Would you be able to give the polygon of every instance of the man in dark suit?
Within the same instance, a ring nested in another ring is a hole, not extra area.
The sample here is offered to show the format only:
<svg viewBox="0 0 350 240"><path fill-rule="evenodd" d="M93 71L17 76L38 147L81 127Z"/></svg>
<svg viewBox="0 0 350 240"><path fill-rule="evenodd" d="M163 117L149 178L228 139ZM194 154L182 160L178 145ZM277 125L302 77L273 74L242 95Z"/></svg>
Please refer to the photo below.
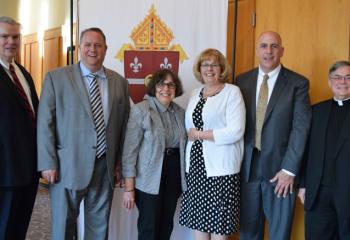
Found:
<svg viewBox="0 0 350 240"><path fill-rule="evenodd" d="M312 116L311 129L305 155L305 159L301 184L302 188L299 191L299 196L305 208L305 240L331 240L335 239L346 240L350 240L350 129L350 61L339 61L332 65L329 70L329 75L328 84L333 94L333 98L316 104L312 107Z"/></svg>
<svg viewBox="0 0 350 240"><path fill-rule="evenodd" d="M20 65L14 61L14 57L18 53L20 45L20 24L8 17L0 16L0 240L24 240L31 216L37 190L38 181L36 149L36 113L38 100L33 81L29 73Z"/></svg>
<svg viewBox="0 0 350 240"><path fill-rule="evenodd" d="M264 239L265 218L268 223L269 239L283 240L290 238L296 196L294 192L295 184L295 179L298 174L310 124L311 115L308 92L309 86L308 79L280 65L280 59L283 55L282 40L278 33L269 31L261 34L259 38L256 51L259 61L259 67L238 76L235 83L240 87L247 108L245 139L245 147L241 173L241 221L240 240Z"/></svg>
<svg viewBox="0 0 350 240"><path fill-rule="evenodd" d="M79 205L84 199L84 239L102 240L108 238L108 224L114 184L114 176L121 161L122 147L129 110L128 84L124 78L115 72L104 67L103 64L107 48L105 34L98 28L89 28L82 32L80 38L80 48L81 61L77 64L53 70L46 75L39 106L38 117L38 169L42 172L42 176L50 182L49 188L52 208L52 239L76 239L76 221L79 214Z"/></svg>

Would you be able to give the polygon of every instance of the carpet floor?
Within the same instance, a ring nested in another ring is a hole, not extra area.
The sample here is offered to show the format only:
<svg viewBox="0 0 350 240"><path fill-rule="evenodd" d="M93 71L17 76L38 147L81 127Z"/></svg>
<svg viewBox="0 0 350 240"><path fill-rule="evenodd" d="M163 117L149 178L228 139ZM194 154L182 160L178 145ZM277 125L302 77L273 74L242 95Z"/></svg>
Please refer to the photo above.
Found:
<svg viewBox="0 0 350 240"><path fill-rule="evenodd" d="M50 201L48 191L45 187L39 186L32 215L31 219L26 238L26 240L50 240L51 215L50 208Z"/></svg>

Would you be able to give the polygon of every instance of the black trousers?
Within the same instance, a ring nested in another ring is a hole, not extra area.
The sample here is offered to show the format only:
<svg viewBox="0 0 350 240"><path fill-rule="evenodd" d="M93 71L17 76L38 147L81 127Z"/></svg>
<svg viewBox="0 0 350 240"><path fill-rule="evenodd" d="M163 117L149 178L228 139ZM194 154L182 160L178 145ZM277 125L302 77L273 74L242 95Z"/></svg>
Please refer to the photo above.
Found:
<svg viewBox="0 0 350 240"><path fill-rule="evenodd" d="M31 185L27 186L15 187L0 187L0 240L24 240L26 236L27 231L31 217L37 191L38 183L37 181Z"/></svg>
<svg viewBox="0 0 350 240"><path fill-rule="evenodd" d="M137 224L138 228L138 240L169 240L173 229L173 218L176 208L178 199L181 193L181 185L180 162L179 151L169 153L165 153L163 161L162 173L160 187L158 195L154 195L143 192L139 190L136 190L136 199L135 201L139 211L139 216Z"/></svg>
<svg viewBox="0 0 350 240"><path fill-rule="evenodd" d="M350 240L350 216L348 212L344 211L337 203L336 198L338 197L332 187L320 186L320 188L314 204L310 210L305 211L305 240Z"/></svg>

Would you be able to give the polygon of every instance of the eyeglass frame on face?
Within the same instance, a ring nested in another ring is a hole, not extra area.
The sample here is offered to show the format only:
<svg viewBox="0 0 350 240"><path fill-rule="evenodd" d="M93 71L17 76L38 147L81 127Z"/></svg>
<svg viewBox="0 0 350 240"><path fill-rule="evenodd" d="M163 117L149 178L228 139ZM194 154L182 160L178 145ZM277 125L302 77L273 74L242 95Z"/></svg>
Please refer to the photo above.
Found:
<svg viewBox="0 0 350 240"><path fill-rule="evenodd" d="M216 68L220 67L220 64L219 63L213 64L204 63L200 64L200 67L206 69L212 68Z"/></svg>
<svg viewBox="0 0 350 240"><path fill-rule="evenodd" d="M170 82L166 83L163 81L162 81L158 83L157 82L156 86L161 89L164 89L166 85L168 88L169 89L176 89L176 84L174 82Z"/></svg>
<svg viewBox="0 0 350 240"><path fill-rule="evenodd" d="M329 75L329 77L330 79L335 81L339 81L343 80L347 82L350 82L350 75L344 75L346 76L338 75Z"/></svg>

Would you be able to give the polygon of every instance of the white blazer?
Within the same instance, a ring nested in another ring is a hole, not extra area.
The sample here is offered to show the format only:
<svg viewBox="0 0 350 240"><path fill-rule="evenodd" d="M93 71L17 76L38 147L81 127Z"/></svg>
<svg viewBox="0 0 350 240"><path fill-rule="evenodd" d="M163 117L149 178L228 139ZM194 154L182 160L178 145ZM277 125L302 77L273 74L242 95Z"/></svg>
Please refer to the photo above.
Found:
<svg viewBox="0 0 350 240"><path fill-rule="evenodd" d="M225 84L224 88L216 95L208 98L203 108L202 116L204 124L203 131L209 130L213 130L214 140L203 140L203 153L206 171L208 177L228 175L239 173L243 156L244 142L245 119L246 115L244 102L240 91L238 87L231 84ZM192 118L192 115L195 108L200 99L199 94L202 88L198 88L193 91L187 107L185 118L185 123L187 132L191 128L195 128ZM190 153L192 145L195 142L189 140L186 147L186 172L189 172L190 158Z"/></svg>

